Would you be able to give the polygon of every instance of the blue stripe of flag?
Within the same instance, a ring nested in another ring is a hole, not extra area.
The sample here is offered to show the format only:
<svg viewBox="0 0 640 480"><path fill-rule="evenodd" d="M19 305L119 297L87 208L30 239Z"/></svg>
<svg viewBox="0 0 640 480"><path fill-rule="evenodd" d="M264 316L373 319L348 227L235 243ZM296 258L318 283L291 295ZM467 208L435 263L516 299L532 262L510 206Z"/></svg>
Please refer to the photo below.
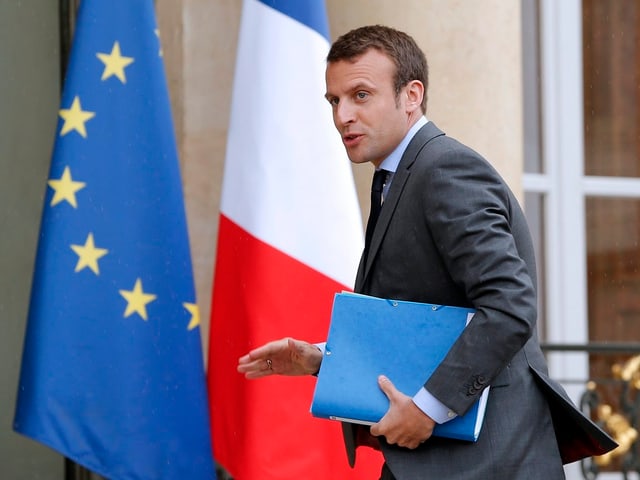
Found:
<svg viewBox="0 0 640 480"><path fill-rule="evenodd" d="M330 41L329 34L329 29L324 0L259 0L264 4L296 20L314 30Z"/></svg>

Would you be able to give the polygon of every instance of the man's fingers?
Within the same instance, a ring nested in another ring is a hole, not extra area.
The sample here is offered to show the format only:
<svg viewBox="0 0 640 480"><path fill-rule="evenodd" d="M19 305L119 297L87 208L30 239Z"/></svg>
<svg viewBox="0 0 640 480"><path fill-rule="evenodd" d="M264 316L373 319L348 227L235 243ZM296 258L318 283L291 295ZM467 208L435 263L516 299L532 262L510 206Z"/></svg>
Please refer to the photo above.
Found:
<svg viewBox="0 0 640 480"><path fill-rule="evenodd" d="M378 383L380 388L385 394L390 401L393 401L395 397L398 392L392 382L384 375L380 375L378 378Z"/></svg>
<svg viewBox="0 0 640 480"><path fill-rule="evenodd" d="M266 344L239 358L237 368L238 372L245 374L245 378L257 378L276 374L279 375L298 376L317 372L322 359L322 352L317 346L291 338L284 338Z"/></svg>
<svg viewBox="0 0 640 480"><path fill-rule="evenodd" d="M384 375L380 375L378 378L378 384L380 388L383 392L387 396L391 403L397 391L395 387L391 381ZM371 426L370 431L373 436L377 436L384 435L383 430L383 426L385 422L386 414L379 422Z"/></svg>

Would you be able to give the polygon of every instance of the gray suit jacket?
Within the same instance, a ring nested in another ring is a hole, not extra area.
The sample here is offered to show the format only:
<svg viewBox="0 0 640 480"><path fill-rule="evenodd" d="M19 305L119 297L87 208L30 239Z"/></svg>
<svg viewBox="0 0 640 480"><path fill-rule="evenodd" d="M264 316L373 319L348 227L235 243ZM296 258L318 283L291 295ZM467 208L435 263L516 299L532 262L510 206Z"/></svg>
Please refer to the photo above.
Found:
<svg viewBox="0 0 640 480"><path fill-rule="evenodd" d="M467 443L433 437L416 450L410 450L382 443L385 460L398 480L430 478L499 479L564 478L562 464L613 448L616 444L575 408L561 387L549 379L537 336L536 271L533 246L524 215L511 191L493 167L477 153L448 137L430 121L414 136L401 160L382 208L372 239L366 262L361 261L354 289L358 292L379 297L476 308L477 314L425 386L434 396L458 414L464 414L488 384L491 388L483 429L477 443ZM350 461L354 461L352 429L347 423L344 429ZM561 436L555 435L555 428L563 421Z"/></svg>

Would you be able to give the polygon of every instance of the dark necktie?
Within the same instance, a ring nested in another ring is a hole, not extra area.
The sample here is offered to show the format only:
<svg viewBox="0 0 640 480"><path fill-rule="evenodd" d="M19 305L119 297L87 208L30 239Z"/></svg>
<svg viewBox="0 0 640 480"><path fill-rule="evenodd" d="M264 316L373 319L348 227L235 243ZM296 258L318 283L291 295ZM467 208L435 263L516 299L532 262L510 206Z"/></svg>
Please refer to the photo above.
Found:
<svg viewBox="0 0 640 480"><path fill-rule="evenodd" d="M371 193L371 203L369 219L368 219L365 236L365 256L368 252L372 236L377 220L379 216L382 204L382 193L384 185L387 180L389 171L380 169L382 170L376 170L373 177Z"/></svg>

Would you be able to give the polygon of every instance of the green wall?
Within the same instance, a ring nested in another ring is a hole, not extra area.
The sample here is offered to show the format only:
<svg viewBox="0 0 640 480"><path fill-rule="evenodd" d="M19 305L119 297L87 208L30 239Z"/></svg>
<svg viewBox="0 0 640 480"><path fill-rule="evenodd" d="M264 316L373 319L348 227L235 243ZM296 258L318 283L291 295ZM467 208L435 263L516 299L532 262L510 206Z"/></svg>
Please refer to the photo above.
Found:
<svg viewBox="0 0 640 480"><path fill-rule="evenodd" d="M51 450L13 432L12 423L36 243L57 117L60 87L60 69L58 0L1 0L0 5L0 478L15 480L53 479L60 480L64 478L64 462L62 457Z"/></svg>

